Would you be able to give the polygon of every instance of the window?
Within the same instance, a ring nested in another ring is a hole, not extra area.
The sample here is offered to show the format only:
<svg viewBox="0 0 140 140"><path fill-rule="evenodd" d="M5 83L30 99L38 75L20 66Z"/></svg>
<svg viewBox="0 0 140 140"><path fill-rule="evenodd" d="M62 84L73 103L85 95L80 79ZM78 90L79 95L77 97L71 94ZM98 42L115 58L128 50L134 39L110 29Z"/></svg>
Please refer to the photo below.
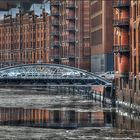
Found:
<svg viewBox="0 0 140 140"><path fill-rule="evenodd" d="M102 29L101 29L99 30L98 30L94 32L91 33L91 42L92 40L91 44L93 45L97 45L102 44Z"/></svg>
<svg viewBox="0 0 140 140"><path fill-rule="evenodd" d="M122 90L122 78L120 78L120 90Z"/></svg>
<svg viewBox="0 0 140 140"><path fill-rule="evenodd" d="M134 48L136 48L136 29L134 29Z"/></svg>
<svg viewBox="0 0 140 140"><path fill-rule="evenodd" d="M135 4L133 11L133 18L135 22L136 19L136 6Z"/></svg>

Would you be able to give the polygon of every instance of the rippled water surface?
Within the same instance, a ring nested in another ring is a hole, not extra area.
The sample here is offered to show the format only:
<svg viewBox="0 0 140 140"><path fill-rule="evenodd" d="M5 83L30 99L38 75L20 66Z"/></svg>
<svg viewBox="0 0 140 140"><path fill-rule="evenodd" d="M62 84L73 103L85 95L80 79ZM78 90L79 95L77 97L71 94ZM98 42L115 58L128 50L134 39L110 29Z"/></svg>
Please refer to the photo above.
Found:
<svg viewBox="0 0 140 140"><path fill-rule="evenodd" d="M140 118L139 114L128 112L122 110L109 107L104 107L101 103L90 100L85 97L81 97L80 95L74 96L67 94L63 94L59 95L54 92L48 94L47 91L25 90L5 89L1 89L0 92L0 139L10 139L17 140L22 139L26 140L30 139L43 140L67 140L71 139L78 140L109 139L107 140L114 139L140 139Z"/></svg>

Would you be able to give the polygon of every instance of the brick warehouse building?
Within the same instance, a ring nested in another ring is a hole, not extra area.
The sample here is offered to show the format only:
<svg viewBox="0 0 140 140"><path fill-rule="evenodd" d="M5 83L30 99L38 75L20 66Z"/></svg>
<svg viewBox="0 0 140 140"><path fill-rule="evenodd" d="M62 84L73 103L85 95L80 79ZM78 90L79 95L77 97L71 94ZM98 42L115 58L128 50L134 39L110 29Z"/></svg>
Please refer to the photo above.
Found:
<svg viewBox="0 0 140 140"><path fill-rule="evenodd" d="M76 67L90 71L95 72L102 72L114 69L113 68L113 60L112 51L113 35L112 19L112 15L110 11L112 11L112 2L105 1L73 0L50 0L50 7L51 11L50 16L43 14L39 17L36 16L33 11L28 13L23 14L19 13L14 20L9 14L9 16L5 16L3 21L1 21L0 28L1 39L0 41L1 49L0 47L1 53L0 59L1 63L1 67L18 64L25 63L31 63L42 62L63 64ZM37 25L41 23L43 25Z"/></svg>
<svg viewBox="0 0 140 140"><path fill-rule="evenodd" d="M112 50L113 40L113 23L112 25L113 13L112 0L91 0L91 5L90 9L91 9L90 15L91 19L91 46L91 71L94 72L100 72L113 71L113 54Z"/></svg>
<svg viewBox="0 0 140 140"><path fill-rule="evenodd" d="M90 1L88 0L51 0L51 22L52 26L51 31L51 61L52 63L56 63L63 64L76 67L90 71L90 20Z"/></svg>
<svg viewBox="0 0 140 140"><path fill-rule="evenodd" d="M115 78L116 90L118 99L124 102L129 102L129 104L133 104L140 105L140 48L140 19L140 1L134 0L114 0L114 5L113 3L114 11L114 59L114 63L115 63L114 67L116 74L115 73Z"/></svg>
<svg viewBox="0 0 140 140"><path fill-rule="evenodd" d="M35 15L34 11L30 11L30 12L24 14L20 12L18 14L17 13L15 18L14 18L10 15L4 16L4 19L0 21L0 67L3 67L13 65L22 64L43 62L48 63L49 61L49 48L50 44L49 40L50 28L50 16L48 16L48 14L43 11L42 10L42 14L39 17Z"/></svg>

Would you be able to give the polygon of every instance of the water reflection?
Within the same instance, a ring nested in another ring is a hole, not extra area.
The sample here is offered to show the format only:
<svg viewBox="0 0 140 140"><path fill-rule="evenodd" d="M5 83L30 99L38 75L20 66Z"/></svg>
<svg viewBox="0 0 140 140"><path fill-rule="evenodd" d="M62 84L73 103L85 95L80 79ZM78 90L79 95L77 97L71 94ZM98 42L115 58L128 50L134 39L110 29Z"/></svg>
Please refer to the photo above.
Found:
<svg viewBox="0 0 140 140"><path fill-rule="evenodd" d="M83 112L72 110L56 110L38 109L34 109L14 108L7 108L1 107L0 110L0 125L4 125L21 126L37 127L50 128L69 128L69 129L81 127L112 127L112 128L116 127L121 129L140 130L140 121L139 117L134 116L124 113L124 114L119 112L111 111L101 111L87 112Z"/></svg>
<svg viewBox="0 0 140 140"><path fill-rule="evenodd" d="M114 127L115 125L115 113L113 112L105 112L101 111L91 112L83 112L72 110L54 110L38 109L34 109L14 108L0 108L0 124L2 125L6 125L25 126L35 127L56 128L69 128L88 127L103 127L107 126Z"/></svg>
<svg viewBox="0 0 140 140"><path fill-rule="evenodd" d="M116 127L121 129L130 130L135 130L140 131L140 114L136 114L134 113L133 115L133 111L128 110L130 111L126 112L122 111L124 110L118 110L116 114L116 119L117 117L116 122Z"/></svg>

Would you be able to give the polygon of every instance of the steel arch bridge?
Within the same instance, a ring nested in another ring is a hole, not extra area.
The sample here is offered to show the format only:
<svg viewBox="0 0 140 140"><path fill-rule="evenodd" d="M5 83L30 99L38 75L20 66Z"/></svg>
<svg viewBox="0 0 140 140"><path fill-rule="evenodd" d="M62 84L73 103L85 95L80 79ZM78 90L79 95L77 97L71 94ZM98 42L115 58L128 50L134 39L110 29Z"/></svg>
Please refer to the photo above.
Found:
<svg viewBox="0 0 140 140"><path fill-rule="evenodd" d="M61 84L65 85L67 82L67 86L69 84L81 84L88 85L86 84L103 85L110 85L110 82L92 73L76 68L64 65L56 64L28 64L26 65L20 65L12 66L0 69L0 82L13 83L37 83L50 84L54 83L57 84Z"/></svg>

